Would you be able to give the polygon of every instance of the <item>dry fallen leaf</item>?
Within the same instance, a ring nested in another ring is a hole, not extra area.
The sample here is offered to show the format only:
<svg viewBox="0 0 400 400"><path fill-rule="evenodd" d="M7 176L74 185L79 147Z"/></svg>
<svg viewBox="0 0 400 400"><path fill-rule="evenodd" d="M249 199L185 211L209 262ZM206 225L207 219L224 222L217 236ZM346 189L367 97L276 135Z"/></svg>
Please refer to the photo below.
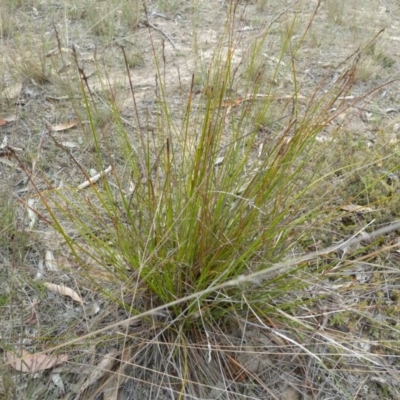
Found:
<svg viewBox="0 0 400 400"><path fill-rule="evenodd" d="M43 354L44 353L32 354L24 350L23 349L21 358L15 354L11 352L6 352L6 358L11 367L19 371L24 372L35 372L48 369L67 361L68 361L68 355L66 354L56 356Z"/></svg>
<svg viewBox="0 0 400 400"><path fill-rule="evenodd" d="M51 129L56 132L58 132L70 129L78 125L79 121L78 120L75 120L65 123L51 126Z"/></svg>
<svg viewBox="0 0 400 400"><path fill-rule="evenodd" d="M0 126L3 126L16 121L17 117L15 114L9 114L11 115L4 116L1 118L0 119Z"/></svg>
<svg viewBox="0 0 400 400"><path fill-rule="evenodd" d="M375 211L371 208L353 204L350 204L342 206L339 208L344 211L360 213L367 212L371 212Z"/></svg>
<svg viewBox="0 0 400 400"><path fill-rule="evenodd" d="M17 120L17 115L15 114L8 114L10 115L3 116L3 118L7 123L14 122Z"/></svg>
<svg viewBox="0 0 400 400"><path fill-rule="evenodd" d="M104 356L104 357L89 376L83 384L75 388L79 390L78 393L82 392L88 387L100 379L106 374L110 372L113 367L115 363L118 352L116 349L111 349L109 353Z"/></svg>
<svg viewBox="0 0 400 400"><path fill-rule="evenodd" d="M69 141L65 141L67 142L61 142L62 146L69 148L79 148L79 144L75 142Z"/></svg>
<svg viewBox="0 0 400 400"><path fill-rule="evenodd" d="M223 157L218 157L215 159L214 166L221 166L223 162L225 157L221 156Z"/></svg>
<svg viewBox="0 0 400 400"><path fill-rule="evenodd" d="M128 379L128 375L123 371L129 366L132 359L132 348L125 348L122 352L119 365L117 371L112 375L108 378L101 389L97 391L97 395L103 394L103 400L114 400L121 399L121 393L120 389L124 382Z"/></svg>
<svg viewBox="0 0 400 400"><path fill-rule="evenodd" d="M59 373L52 373L51 376L51 378L55 385L60 389L61 393L65 393L65 387L62 379Z"/></svg>
<svg viewBox="0 0 400 400"><path fill-rule="evenodd" d="M73 300L80 303L81 304L83 304L83 301L81 297L72 289L63 285L58 285L46 282L44 284L48 290L49 290L56 293L70 297Z"/></svg>
<svg viewBox="0 0 400 400"><path fill-rule="evenodd" d="M49 271L57 271L59 270L57 266L55 258L53 254L50 250L47 250L45 254L45 256L44 261L46 266Z"/></svg>
<svg viewBox="0 0 400 400"><path fill-rule="evenodd" d="M22 89L22 83L17 83L13 85L8 87L4 90L2 91L1 95L9 100L16 100L19 96Z"/></svg>
<svg viewBox="0 0 400 400"><path fill-rule="evenodd" d="M38 271L35 277L35 279L41 279L44 275L44 263L43 259L40 259L38 265Z"/></svg>

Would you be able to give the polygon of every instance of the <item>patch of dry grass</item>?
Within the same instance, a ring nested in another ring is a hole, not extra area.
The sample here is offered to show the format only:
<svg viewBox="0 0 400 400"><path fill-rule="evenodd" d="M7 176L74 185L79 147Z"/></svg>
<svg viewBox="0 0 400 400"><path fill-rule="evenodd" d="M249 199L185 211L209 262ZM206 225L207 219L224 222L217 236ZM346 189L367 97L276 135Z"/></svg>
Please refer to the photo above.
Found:
<svg viewBox="0 0 400 400"><path fill-rule="evenodd" d="M2 5L10 19L1 23L3 43L2 84L6 89L22 82L21 92L1 101L0 120L11 112L19 118L0 127L11 148L0 165L2 214L0 220L2 346L3 354L1 397L11 398L96 398L105 392L130 398L328 398L398 398L398 250L398 229L373 236L374 231L399 219L398 120L393 102L398 92L397 81L386 86L398 58L386 33L377 36L382 20L365 42L361 15L364 5L350 18L353 8L340 2L324 2L316 13L306 4L271 4L271 17L259 18L268 5L264 2L186 5L178 1L146 1L147 15L139 2L64 2L61 8L49 3L48 12L61 22L53 28L45 18L43 4L8 0ZM30 373L18 371L12 357L24 350L41 357L68 356L69 361L40 372L36 364ZM78 185L103 171L109 172L83 190ZM23 18L26 22L16 35L11 25ZM59 287L49 291L48 282Z"/></svg>

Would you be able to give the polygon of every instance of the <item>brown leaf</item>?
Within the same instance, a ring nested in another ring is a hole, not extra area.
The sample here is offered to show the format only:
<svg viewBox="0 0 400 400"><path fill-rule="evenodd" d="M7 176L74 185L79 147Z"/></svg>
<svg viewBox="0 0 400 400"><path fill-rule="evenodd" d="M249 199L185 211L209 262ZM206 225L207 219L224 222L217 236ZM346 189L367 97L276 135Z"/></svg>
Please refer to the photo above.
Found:
<svg viewBox="0 0 400 400"><path fill-rule="evenodd" d="M47 288L49 290L56 293L70 297L73 300L80 303L81 304L83 304L83 301L81 297L72 289L63 285L58 285L46 282L44 284Z"/></svg>
<svg viewBox="0 0 400 400"><path fill-rule="evenodd" d="M56 132L67 130L72 128L78 125L79 121L78 120L75 120L65 123L51 126L51 129Z"/></svg>
<svg viewBox="0 0 400 400"><path fill-rule="evenodd" d="M9 124L7 123L15 122L17 118L18 117L14 114L9 114L11 115L7 115L0 118L0 126L3 126Z"/></svg>
<svg viewBox="0 0 400 400"><path fill-rule="evenodd" d="M15 354L11 352L6 352L6 358L11 367L19 371L24 372L35 372L48 369L67 361L68 361L68 356L67 354L55 356L43 354L44 353L32 354L24 350L23 349L21 358Z"/></svg>

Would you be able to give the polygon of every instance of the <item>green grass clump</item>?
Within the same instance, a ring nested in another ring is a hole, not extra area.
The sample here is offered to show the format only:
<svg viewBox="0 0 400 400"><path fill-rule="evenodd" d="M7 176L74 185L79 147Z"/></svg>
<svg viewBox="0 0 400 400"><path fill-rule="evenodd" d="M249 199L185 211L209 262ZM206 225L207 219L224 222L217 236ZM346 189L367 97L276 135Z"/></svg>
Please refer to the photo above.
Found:
<svg viewBox="0 0 400 400"><path fill-rule="evenodd" d="M157 133L152 135L136 108L137 137L135 142L125 129L116 108L115 115L116 131L109 148L123 160L123 166L104 156L107 150L96 129L92 129L97 168L103 170L111 163L113 170L111 181L104 179L100 185L92 185L89 194L73 191L64 199L70 189L52 192L56 200L50 210L59 203L59 195L64 200L59 211L79 232L80 240L65 238L81 262L77 249L83 251L117 279L129 282L128 289L142 294L140 298L150 296L152 306L162 305L268 266L282 259L295 242L293 235L303 235L295 230L314 212L304 200L312 182L312 176L302 176L301 172L308 161L308 153L315 137L329 119L328 110L342 92L348 89L348 82L327 95L315 93L313 100L302 112L295 86L292 98L285 99L287 112L290 104L294 104L293 115L289 115L282 130L273 134L266 140L260 139L259 124L272 106L275 95L272 91L265 95L258 93L258 82L247 81L246 93L238 110L229 110L237 99L231 95L231 88L240 84L231 64L232 53L222 57L223 51L218 49L211 64L203 95L196 101L191 87L179 121L173 119L160 72L159 106L155 122ZM209 296L172 307L172 315L178 325L187 327L203 323L199 316L213 320L232 312L232 304L241 304L242 292L235 290ZM91 124L95 112L86 96L86 109ZM112 292L100 286L111 297ZM56 226L65 235L61 225ZM259 291L268 296L268 291Z"/></svg>

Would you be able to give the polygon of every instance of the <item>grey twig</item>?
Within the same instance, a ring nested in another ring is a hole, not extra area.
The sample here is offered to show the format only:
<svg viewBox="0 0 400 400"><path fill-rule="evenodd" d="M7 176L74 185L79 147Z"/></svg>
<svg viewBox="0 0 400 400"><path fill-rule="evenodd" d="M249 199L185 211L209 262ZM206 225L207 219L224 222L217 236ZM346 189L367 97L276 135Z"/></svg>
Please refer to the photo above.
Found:
<svg viewBox="0 0 400 400"><path fill-rule="evenodd" d="M175 50L176 49L177 49L176 45L170 36L170 35L165 32L164 31L153 24L146 20L144 23L153 29L160 32L163 36L165 36L167 40L171 42L171 43Z"/></svg>

